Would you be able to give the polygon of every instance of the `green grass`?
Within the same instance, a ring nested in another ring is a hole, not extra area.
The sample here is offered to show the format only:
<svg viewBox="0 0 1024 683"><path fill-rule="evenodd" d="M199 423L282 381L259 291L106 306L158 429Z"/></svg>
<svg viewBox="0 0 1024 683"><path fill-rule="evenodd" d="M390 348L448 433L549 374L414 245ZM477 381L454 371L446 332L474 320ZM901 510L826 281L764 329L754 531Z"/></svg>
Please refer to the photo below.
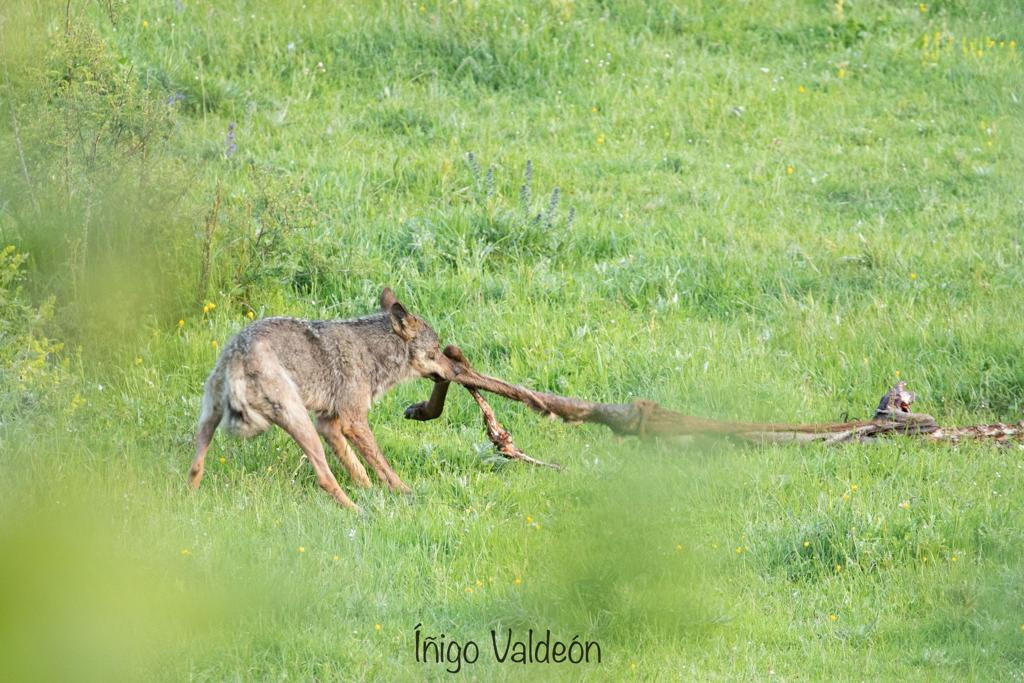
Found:
<svg viewBox="0 0 1024 683"><path fill-rule="evenodd" d="M415 663L414 628L480 644L481 660L462 671L480 679L1009 679L1024 672L1024 464L1018 448L929 446L909 440L838 448L618 441L600 428L555 424L497 398L493 405L524 451L566 465L563 474L491 463L474 402L457 390L439 422L407 423L401 410L429 394L427 382L405 385L383 399L370 416L380 444L415 496L349 490L367 514L337 510L280 430L244 443L216 435L202 489L190 496L184 485L203 380L223 343L254 314L342 318L368 312L385 284L485 371L535 388L614 402L642 396L695 415L808 422L867 416L897 376L921 396L917 407L947 424L1019 420L1024 406L1022 225L1024 9L1018 2L752 2L348 3L146 2L72 9L39 0L6 14L0 49L11 82L0 82L0 238L28 257L3 284L1 350L0 658L18 678L369 679L442 678L444 667ZM599 641L602 664L530 667L492 662L489 630L511 627ZM228 123L235 123L236 152L226 158ZM528 161L533 171L527 207L521 190Z"/></svg>

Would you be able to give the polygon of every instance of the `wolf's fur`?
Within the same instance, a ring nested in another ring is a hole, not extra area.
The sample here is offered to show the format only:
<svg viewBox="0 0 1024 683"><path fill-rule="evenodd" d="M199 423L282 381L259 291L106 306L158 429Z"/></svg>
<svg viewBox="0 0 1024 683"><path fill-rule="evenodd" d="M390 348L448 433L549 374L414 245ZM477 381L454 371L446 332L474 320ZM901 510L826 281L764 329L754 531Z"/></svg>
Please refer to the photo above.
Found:
<svg viewBox="0 0 1024 683"><path fill-rule="evenodd" d="M372 401L400 382L419 377L443 381L453 377L452 364L440 351L437 335L423 320L407 312L386 287L381 295L381 312L351 320L319 321L282 317L262 319L248 326L227 343L206 382L196 439L196 455L188 478L193 489L201 482L206 451L218 426L240 437L255 436L275 423L288 431L304 450L317 473L319 484L344 506L355 507L337 483L326 462L317 432L326 438L356 483L368 487L369 479L346 442L351 439L379 477L393 489L409 491L382 455L369 429L367 417ZM316 414L316 427L309 418L309 410Z"/></svg>

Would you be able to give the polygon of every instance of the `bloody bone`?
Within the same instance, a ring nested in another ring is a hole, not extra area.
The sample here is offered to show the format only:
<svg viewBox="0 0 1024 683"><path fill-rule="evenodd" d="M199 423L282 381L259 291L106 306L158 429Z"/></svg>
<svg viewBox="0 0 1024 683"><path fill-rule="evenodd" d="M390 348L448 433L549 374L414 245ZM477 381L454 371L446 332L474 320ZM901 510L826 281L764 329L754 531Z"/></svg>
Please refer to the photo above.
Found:
<svg viewBox="0 0 1024 683"><path fill-rule="evenodd" d="M478 392L485 391L521 402L543 415L573 423L590 422L604 425L620 436L671 437L690 435L720 435L761 443L806 443L819 442L830 444L850 442L869 443L890 435L905 435L925 438L931 441L955 443L970 439L987 439L997 443L1024 442L1024 422L1013 425L1000 423L942 429L930 415L910 411L916 397L901 380L883 396L872 419L839 423L805 424L756 423L710 419L685 415L666 408L655 402L641 399L628 403L602 403L533 390L476 372L458 347L450 344L443 352L455 365L456 375L452 380L468 389L483 411L489 438L504 457L526 460L527 456L512 444L511 437L497 421L492 410ZM406 411L407 419L433 420L441 414L449 382L438 382L429 401L410 406Z"/></svg>

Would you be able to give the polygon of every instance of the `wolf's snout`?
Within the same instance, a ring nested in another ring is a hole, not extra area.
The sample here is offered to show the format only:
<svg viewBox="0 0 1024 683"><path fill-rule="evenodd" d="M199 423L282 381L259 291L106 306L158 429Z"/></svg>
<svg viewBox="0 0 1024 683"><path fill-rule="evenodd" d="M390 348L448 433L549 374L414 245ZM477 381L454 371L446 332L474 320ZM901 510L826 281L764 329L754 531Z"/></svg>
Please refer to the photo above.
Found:
<svg viewBox="0 0 1024 683"><path fill-rule="evenodd" d="M442 356L437 360L442 371L434 373L433 381L449 381L454 379L458 374L455 364L446 356Z"/></svg>

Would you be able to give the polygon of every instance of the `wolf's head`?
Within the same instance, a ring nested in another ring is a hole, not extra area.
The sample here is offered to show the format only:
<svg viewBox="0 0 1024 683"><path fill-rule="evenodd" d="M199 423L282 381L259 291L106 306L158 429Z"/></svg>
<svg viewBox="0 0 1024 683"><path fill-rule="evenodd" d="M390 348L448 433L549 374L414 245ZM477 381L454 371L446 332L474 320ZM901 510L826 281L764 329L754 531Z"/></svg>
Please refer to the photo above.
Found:
<svg viewBox="0 0 1024 683"><path fill-rule="evenodd" d="M384 287L380 297L381 310L389 316L392 329L408 346L410 366L419 376L437 381L450 380L455 376L454 368L450 360L442 353L437 334L423 319L411 313L398 301L390 288Z"/></svg>

